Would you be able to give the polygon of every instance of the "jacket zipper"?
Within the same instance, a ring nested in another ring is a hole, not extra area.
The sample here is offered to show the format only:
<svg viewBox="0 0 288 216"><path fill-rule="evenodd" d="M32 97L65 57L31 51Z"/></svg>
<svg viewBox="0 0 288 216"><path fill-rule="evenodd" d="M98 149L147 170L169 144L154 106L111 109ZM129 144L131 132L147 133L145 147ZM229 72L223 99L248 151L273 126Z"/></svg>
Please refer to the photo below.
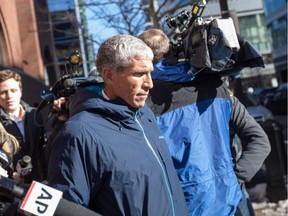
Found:
<svg viewBox="0 0 288 216"><path fill-rule="evenodd" d="M146 135L142 126L137 118L136 114L135 116L135 119L138 125L139 125L141 129L145 139L148 146L152 152L161 168L162 172L165 182L165 184L168 194L171 203L173 216L175 216L175 212L174 205L172 197L172 194L170 189L168 185L168 181L167 176L165 172L165 170L162 163L161 163L159 158L158 157L156 153L152 147Z"/></svg>

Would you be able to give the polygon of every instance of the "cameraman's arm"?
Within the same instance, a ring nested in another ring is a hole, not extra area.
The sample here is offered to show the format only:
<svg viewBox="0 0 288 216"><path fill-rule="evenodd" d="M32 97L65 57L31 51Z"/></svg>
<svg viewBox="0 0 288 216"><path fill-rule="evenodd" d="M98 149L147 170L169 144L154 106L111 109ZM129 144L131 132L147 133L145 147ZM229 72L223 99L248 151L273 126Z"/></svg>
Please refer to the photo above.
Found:
<svg viewBox="0 0 288 216"><path fill-rule="evenodd" d="M68 119L69 118L68 113L69 112L61 112L65 106L66 100L64 97L60 97L59 99L53 101L53 109L58 113L54 124L53 123L53 127L52 131L49 136L47 141L46 146L44 150L44 154L45 166L48 167L49 160L52 148L55 138L63 125Z"/></svg>
<svg viewBox="0 0 288 216"><path fill-rule="evenodd" d="M252 178L261 167L264 161L270 152L271 149L269 140L266 134L262 128L248 112L244 105L235 97L233 96L231 97L232 105L232 112L230 122L230 126L231 130L237 134L241 141L242 149L242 153L240 157L236 162L235 167L235 172L240 182L250 181Z"/></svg>

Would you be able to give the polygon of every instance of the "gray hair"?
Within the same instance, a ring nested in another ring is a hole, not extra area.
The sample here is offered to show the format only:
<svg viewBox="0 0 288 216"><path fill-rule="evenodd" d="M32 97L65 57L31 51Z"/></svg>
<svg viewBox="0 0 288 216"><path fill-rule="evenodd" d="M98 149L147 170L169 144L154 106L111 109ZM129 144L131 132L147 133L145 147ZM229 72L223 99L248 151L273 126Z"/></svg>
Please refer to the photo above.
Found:
<svg viewBox="0 0 288 216"><path fill-rule="evenodd" d="M116 35L103 42L99 48L96 63L97 70L101 73L104 67L109 67L118 72L122 72L125 67L131 66L131 60L134 58L151 60L152 62L154 56L152 50L141 40L133 36L129 35Z"/></svg>

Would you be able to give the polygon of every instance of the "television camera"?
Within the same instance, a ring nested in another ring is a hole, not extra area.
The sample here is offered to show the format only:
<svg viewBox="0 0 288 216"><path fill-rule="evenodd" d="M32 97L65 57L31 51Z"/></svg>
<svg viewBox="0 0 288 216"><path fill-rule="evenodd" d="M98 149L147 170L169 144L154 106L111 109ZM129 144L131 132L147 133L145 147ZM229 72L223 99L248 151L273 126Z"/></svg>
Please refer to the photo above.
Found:
<svg viewBox="0 0 288 216"><path fill-rule="evenodd" d="M41 98L43 99L39 104L35 113L35 122L36 120L36 115L46 107L46 106L51 105L50 113L54 114L61 115L68 113L68 109L63 105L60 110L53 109L53 101L58 99L62 97L66 98L68 101L68 97L76 92L77 87L86 85L97 82L99 81L93 77L84 77L79 75L78 70L82 62L81 52L77 51L71 53L67 58L68 62L70 66L70 71L65 64L65 72L60 78L49 90L43 89L41 93Z"/></svg>
<svg viewBox="0 0 288 216"><path fill-rule="evenodd" d="M204 21L202 17L201 17L206 5L206 0L198 0L192 7L191 12L184 10L172 17L166 15L166 22L169 28L174 29L175 33L171 42L171 48L168 58L171 57L180 61L189 61L195 69L194 74L195 74L203 70L210 72L220 72L229 69L234 66L235 62L234 56L239 52L240 46L233 22L231 18L212 19Z"/></svg>
<svg viewBox="0 0 288 216"><path fill-rule="evenodd" d="M194 25L195 27L197 19L199 21L202 19L201 16L205 7L206 3L206 1L205 0L201 2L200 1L193 5L191 10L191 14L189 11L185 10L182 11L178 14L172 17L168 15L166 17L166 22L169 28L172 29L174 28L176 32L177 31L173 37L174 42L172 42L172 47L174 51L178 54L182 55L184 54L182 53L185 49L184 39L187 37L189 31ZM184 56L179 56L186 58L185 54Z"/></svg>

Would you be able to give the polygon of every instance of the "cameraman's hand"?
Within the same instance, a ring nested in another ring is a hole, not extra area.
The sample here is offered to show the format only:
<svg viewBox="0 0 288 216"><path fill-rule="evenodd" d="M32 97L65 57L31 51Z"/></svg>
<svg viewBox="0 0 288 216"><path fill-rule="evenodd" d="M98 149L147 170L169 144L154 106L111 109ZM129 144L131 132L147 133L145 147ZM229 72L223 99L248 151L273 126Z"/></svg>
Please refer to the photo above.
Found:
<svg viewBox="0 0 288 216"><path fill-rule="evenodd" d="M18 172L13 172L13 175L12 176L15 181L20 184L23 184L25 179L23 177L22 178Z"/></svg>
<svg viewBox="0 0 288 216"><path fill-rule="evenodd" d="M59 113L62 113L57 115L58 119L58 120L63 121L67 121L67 120L69 117L67 113L65 111L64 113L60 111L63 110L64 105L65 107L66 99L64 97L60 97L59 99L53 101L53 109L57 110L55 111L59 111Z"/></svg>

